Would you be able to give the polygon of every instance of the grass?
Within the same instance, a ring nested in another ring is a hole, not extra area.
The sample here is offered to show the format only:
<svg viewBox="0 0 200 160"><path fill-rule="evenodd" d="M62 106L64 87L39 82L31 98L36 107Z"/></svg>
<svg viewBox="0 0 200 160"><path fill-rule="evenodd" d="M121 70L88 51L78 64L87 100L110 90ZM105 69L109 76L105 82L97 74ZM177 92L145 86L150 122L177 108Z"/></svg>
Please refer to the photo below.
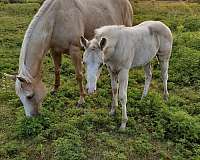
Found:
<svg viewBox="0 0 200 160"><path fill-rule="evenodd" d="M67 159L72 160L85 159L110 160L114 159L123 160L129 159L134 160L200 160L200 83L199 79L200 75L200 14L200 5L195 3L140 2L135 4L135 8L134 23L137 24L145 20L160 20L167 24L173 32L174 39L174 43L169 72L169 88L170 96L169 101L165 103L162 99L162 82L160 78L160 68L155 59L152 63L153 67L153 79L148 97L141 101L140 99L144 83L144 73L141 68L130 71L128 94L128 102L127 106L129 119L127 129L124 133L118 130L121 120L121 111L120 106L117 110L117 115L113 118L108 116L109 107L111 103L111 93L110 80L105 67L98 83L98 94L86 97L86 102L83 108L77 109L75 105L79 97L79 92L74 73L74 69L69 56L65 56L62 65L62 77L61 81L62 85L59 92L55 97L48 94L41 108L41 115L36 118L27 119L24 114L24 111L20 102L14 91L14 83L4 78L2 73L17 73L19 53L25 31L33 16L37 11L39 7L38 3L5 4L0 3L0 81L0 127L0 159L5 160L33 160L56 159L63 160ZM44 62L44 81L50 91L53 85L53 72L54 68L50 56L47 55Z"/></svg>

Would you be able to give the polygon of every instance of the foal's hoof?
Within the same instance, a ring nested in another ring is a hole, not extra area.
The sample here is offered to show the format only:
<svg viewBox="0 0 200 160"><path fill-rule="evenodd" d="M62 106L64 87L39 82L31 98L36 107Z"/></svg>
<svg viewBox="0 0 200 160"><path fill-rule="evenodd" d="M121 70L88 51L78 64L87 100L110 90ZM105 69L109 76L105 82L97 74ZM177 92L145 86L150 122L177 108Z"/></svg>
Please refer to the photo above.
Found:
<svg viewBox="0 0 200 160"><path fill-rule="evenodd" d="M121 131L125 131L126 129L126 123L122 123L119 129Z"/></svg>
<svg viewBox="0 0 200 160"><path fill-rule="evenodd" d="M145 99L147 95L142 95L141 98L141 100Z"/></svg>
<svg viewBox="0 0 200 160"><path fill-rule="evenodd" d="M169 96L168 95L164 95L163 99L164 99L165 102L167 102L169 98Z"/></svg>
<svg viewBox="0 0 200 160"><path fill-rule="evenodd" d="M109 116L115 116L116 112L115 110L112 110L109 112Z"/></svg>

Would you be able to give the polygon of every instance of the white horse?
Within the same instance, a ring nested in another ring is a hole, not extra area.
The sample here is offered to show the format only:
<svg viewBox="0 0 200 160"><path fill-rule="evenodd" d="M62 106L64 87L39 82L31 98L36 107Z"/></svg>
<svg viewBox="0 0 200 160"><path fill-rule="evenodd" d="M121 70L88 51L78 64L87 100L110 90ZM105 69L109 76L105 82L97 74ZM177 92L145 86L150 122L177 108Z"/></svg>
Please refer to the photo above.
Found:
<svg viewBox="0 0 200 160"><path fill-rule="evenodd" d="M86 66L87 83L88 93L93 93L96 89L96 84L99 74L100 69L102 64L106 63L111 79L112 91L113 95L112 106L110 114L112 115L115 114L115 109L118 105L118 87L119 89L119 99L121 103L122 107L122 118L121 129L125 129L128 118L126 109L127 97L127 93L128 79L129 69L134 68L140 66L144 66L145 76L145 84L143 93L142 97L145 97L147 95L152 76L150 61L156 56L157 56L160 64L164 88L164 99L168 99L167 81L168 79L168 69L169 61L171 54L173 40L171 31L166 25L161 22L157 21L147 21L133 27L117 26L105 26L95 30L95 37L90 41L81 36L81 43L85 50L83 57L83 61ZM119 81L119 87L117 86Z"/></svg>

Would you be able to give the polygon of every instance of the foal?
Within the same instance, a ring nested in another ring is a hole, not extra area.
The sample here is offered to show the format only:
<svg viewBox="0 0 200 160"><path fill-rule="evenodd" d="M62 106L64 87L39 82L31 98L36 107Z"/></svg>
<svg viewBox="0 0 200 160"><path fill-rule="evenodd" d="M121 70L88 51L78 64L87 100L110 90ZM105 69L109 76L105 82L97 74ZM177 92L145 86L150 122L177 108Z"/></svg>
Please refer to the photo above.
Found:
<svg viewBox="0 0 200 160"><path fill-rule="evenodd" d="M118 87L119 89L119 99L121 103L122 107L122 118L121 129L125 129L128 118L126 108L127 99L127 95L128 77L129 69L134 68L140 66L144 66L145 76L145 84L143 93L142 97L145 97L147 95L152 76L150 61L156 56L157 56L160 63L163 82L164 88L164 99L168 98L167 82L168 78L168 66L172 48L172 44L173 40L171 31L166 25L161 22L157 21L147 21L133 27L117 26L105 26L95 30L95 36L90 42L83 37L81 37L81 43L85 50L83 57L83 61L86 65L87 83L88 93L93 93L96 89L96 84L101 66L102 64L106 63L111 79L112 91L113 95L112 106L110 114L112 115L115 113L115 109L118 105ZM117 86L119 81L119 87Z"/></svg>

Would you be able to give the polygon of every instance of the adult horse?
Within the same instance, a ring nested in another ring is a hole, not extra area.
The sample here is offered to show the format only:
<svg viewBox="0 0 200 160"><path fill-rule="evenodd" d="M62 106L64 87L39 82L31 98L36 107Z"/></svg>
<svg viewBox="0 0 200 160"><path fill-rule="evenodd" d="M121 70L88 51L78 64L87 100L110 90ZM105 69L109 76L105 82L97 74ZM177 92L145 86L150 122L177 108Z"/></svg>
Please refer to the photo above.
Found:
<svg viewBox="0 0 200 160"><path fill-rule="evenodd" d="M16 84L15 86L17 95L19 96L24 106L26 116L33 116L38 114L38 109L45 95L45 88L42 82L41 69L43 59L48 50L51 49L52 56L55 67L55 80L54 91L57 91L60 85L60 77L61 57L62 53L70 53L75 69L76 76L80 89L80 98L78 102L79 105L84 103L84 93L82 69L82 60L80 50L80 44L79 40L82 34L89 39L94 35L94 29L95 29L101 26L115 24L122 24L128 26L132 26L132 8L128 0L46 0L37 13L30 24L26 32L23 42L20 55L19 64L19 71L16 77Z"/></svg>

